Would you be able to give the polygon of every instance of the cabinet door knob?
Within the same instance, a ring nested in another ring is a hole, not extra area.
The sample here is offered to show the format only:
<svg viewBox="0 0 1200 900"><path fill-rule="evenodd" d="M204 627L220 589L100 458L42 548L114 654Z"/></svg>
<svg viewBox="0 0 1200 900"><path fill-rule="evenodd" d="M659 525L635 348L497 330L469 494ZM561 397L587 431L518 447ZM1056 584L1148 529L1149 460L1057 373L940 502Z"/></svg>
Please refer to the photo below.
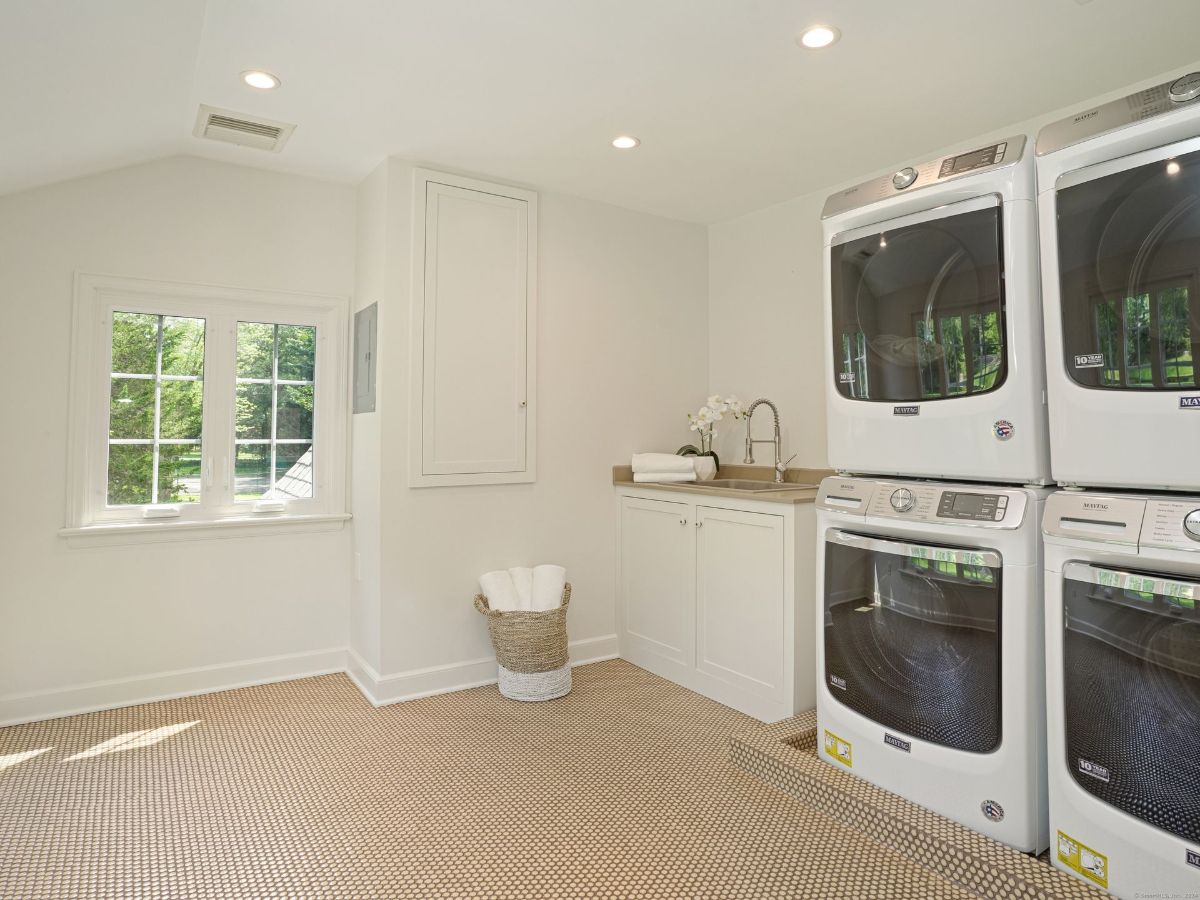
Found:
<svg viewBox="0 0 1200 900"><path fill-rule="evenodd" d="M678 521L680 525L685 525L688 523L687 522L686 518L682 518Z"/></svg>
<svg viewBox="0 0 1200 900"><path fill-rule="evenodd" d="M698 528L702 527L703 523L703 522L698 520L694 525Z"/></svg>

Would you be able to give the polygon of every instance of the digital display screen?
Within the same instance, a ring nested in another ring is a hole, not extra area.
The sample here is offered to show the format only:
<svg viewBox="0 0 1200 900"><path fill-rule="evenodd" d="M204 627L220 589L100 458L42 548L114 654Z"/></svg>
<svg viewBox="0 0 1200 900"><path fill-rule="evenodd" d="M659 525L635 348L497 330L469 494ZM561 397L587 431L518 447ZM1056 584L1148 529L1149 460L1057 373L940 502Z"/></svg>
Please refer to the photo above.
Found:
<svg viewBox="0 0 1200 900"><path fill-rule="evenodd" d="M989 164L994 160L995 146L958 156L953 161L951 172L956 173L969 170L985 164Z"/></svg>
<svg viewBox="0 0 1200 900"><path fill-rule="evenodd" d="M973 516L982 514L984 507L984 496L961 493L955 496L953 501L952 510L955 514L967 514Z"/></svg>

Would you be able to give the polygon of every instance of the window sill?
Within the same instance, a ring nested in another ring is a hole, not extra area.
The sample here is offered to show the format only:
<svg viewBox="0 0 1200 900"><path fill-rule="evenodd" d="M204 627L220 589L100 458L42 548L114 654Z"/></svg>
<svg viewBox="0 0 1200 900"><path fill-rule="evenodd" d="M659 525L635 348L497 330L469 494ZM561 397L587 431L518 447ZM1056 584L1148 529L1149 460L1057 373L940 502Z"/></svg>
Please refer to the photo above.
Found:
<svg viewBox="0 0 1200 900"><path fill-rule="evenodd" d="M68 547L98 547L148 543L224 539L269 535L340 531L351 517L349 513L288 515L268 514L205 521L169 522L158 521L109 523L60 529L59 535L67 540Z"/></svg>

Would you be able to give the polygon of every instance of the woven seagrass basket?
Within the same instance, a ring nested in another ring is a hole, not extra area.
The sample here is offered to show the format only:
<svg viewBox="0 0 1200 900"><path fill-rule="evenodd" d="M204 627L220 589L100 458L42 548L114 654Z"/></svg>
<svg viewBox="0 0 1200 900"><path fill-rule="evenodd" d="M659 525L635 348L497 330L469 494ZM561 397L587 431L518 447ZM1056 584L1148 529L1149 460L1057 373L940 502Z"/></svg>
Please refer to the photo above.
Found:
<svg viewBox="0 0 1200 900"><path fill-rule="evenodd" d="M547 611L504 611L491 609L485 596L478 594L474 600L475 608L487 618L489 633L499 664L499 689L504 696L520 700L547 700L563 696L572 688L567 646L566 616L572 589L569 583L564 588L560 607Z"/></svg>

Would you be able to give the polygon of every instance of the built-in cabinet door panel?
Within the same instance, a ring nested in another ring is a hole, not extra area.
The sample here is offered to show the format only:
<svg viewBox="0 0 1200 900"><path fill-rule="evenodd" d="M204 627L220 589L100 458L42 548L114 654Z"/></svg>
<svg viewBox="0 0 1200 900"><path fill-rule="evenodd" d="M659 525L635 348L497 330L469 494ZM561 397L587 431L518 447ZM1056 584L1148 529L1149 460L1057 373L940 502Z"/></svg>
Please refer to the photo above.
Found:
<svg viewBox="0 0 1200 900"><path fill-rule="evenodd" d="M622 499L620 531L621 547L621 595L624 645L621 654L631 661L665 677L681 680L692 666L694 634L694 531L689 504L626 497Z"/></svg>
<svg viewBox="0 0 1200 900"><path fill-rule="evenodd" d="M785 577L785 530L782 516L698 506L696 614L697 628L697 672L758 695L781 696L785 689L784 679Z"/></svg>
<svg viewBox="0 0 1200 900"><path fill-rule="evenodd" d="M413 485L533 480L532 359L535 324L533 313L535 197L530 193L432 173L418 177L416 202L424 217L417 223L419 243L415 282L413 423Z"/></svg>

